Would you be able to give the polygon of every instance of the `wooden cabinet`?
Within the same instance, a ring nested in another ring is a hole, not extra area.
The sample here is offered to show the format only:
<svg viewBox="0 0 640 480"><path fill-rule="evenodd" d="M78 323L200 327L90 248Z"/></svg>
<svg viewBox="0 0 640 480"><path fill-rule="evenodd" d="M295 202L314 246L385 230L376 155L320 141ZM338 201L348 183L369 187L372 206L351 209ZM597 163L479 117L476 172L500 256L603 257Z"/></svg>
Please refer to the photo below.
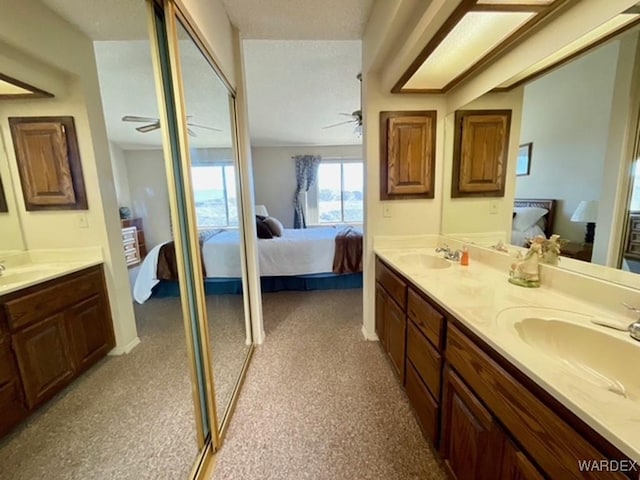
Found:
<svg viewBox="0 0 640 480"><path fill-rule="evenodd" d="M561 479L627 479L621 472L580 472L578 461L611 459L628 461L627 457L534 382L467 329L463 323L447 314L408 280L377 258L376 265L376 331L397 372L404 370L404 388L425 436L439 451L452 478L461 479L539 480L544 478Z"/></svg>
<svg viewBox="0 0 640 480"><path fill-rule="evenodd" d="M445 392L443 400L443 426L442 431L441 454L447 468L454 478L462 480L472 479L483 480L496 480L501 464L501 447L502 433L490 413L450 368L446 368L445 373Z"/></svg>
<svg viewBox="0 0 640 480"><path fill-rule="evenodd" d="M561 251L561 255L567 257L588 262L591 262L593 248L593 244L589 244L576 242L567 242L562 246Z"/></svg>
<svg viewBox="0 0 640 480"><path fill-rule="evenodd" d="M389 357L393 365L400 380L404 385L405 371L405 355L406 333L406 320L405 313L394 301L388 301L386 307L386 328L388 351Z"/></svg>
<svg viewBox="0 0 640 480"><path fill-rule="evenodd" d="M139 254L141 261L146 256L147 252L146 242L145 238L142 218L136 217L138 218L122 219L121 222L122 229L126 228L135 227L136 229L136 236L138 247Z"/></svg>
<svg viewBox="0 0 640 480"><path fill-rule="evenodd" d="M500 197L504 196L505 182L507 167L510 125L511 121L511 110L469 110L465 111L457 111L455 115L455 127L451 197L487 196Z"/></svg>
<svg viewBox="0 0 640 480"><path fill-rule="evenodd" d="M66 334L64 314L60 313L47 318L12 335L12 340L20 372L28 407L33 408L47 400L69 383L73 376L73 364Z"/></svg>
<svg viewBox="0 0 640 480"><path fill-rule="evenodd" d="M380 196L381 200L424 198L434 198L435 168L436 111L398 111L398 112L380 112L380 129L381 185Z"/></svg>
<svg viewBox="0 0 640 480"><path fill-rule="evenodd" d="M77 371L85 370L107 354L113 347L115 343L113 331L108 317L103 314L106 310L104 303L104 298L100 295L95 295L73 306L66 311L66 319L71 349L71 356Z"/></svg>
<svg viewBox="0 0 640 480"><path fill-rule="evenodd" d="M0 334L0 413L0 437L7 433L10 429L19 423L27 414L27 410L24 398L22 384L11 347L10 336Z"/></svg>
<svg viewBox="0 0 640 480"><path fill-rule="evenodd" d="M107 354L116 345L102 269L97 266L14 292L0 297L0 411L0 436L6 433L27 415L55 395L81 373Z"/></svg>
<svg viewBox="0 0 640 480"><path fill-rule="evenodd" d="M509 439L505 438L502 456L502 471L500 476L500 480L544 480L544 477L523 452L518 449Z"/></svg>
<svg viewBox="0 0 640 480"><path fill-rule="evenodd" d="M73 117L10 117L9 121L26 209L31 210L87 209L87 202Z"/></svg>

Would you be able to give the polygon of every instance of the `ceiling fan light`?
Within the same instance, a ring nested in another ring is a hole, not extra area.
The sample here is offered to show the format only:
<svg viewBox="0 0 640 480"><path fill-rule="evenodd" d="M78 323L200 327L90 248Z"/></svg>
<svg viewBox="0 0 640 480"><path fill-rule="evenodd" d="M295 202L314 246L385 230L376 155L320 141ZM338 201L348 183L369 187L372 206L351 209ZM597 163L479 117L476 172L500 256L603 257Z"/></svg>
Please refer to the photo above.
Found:
<svg viewBox="0 0 640 480"><path fill-rule="evenodd" d="M362 137L363 129L361 124L359 124L354 128L354 132L357 138L361 138Z"/></svg>

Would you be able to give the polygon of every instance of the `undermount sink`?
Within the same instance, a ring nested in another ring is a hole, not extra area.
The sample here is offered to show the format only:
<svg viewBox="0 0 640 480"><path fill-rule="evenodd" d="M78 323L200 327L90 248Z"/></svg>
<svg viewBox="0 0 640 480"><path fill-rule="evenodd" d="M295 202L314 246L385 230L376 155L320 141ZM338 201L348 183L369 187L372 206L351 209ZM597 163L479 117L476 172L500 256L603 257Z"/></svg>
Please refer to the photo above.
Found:
<svg viewBox="0 0 640 480"><path fill-rule="evenodd" d="M640 363L640 344L635 344L622 335L613 335L603 327L596 326L590 322L593 317L568 311L542 308L518 308L505 309L497 318L497 323L505 325L510 324L516 337L553 361L560 363L574 374L593 385L625 398L636 400L640 399L640 379L635 368L629 367Z"/></svg>
<svg viewBox="0 0 640 480"><path fill-rule="evenodd" d="M398 255L397 262L401 268L412 271L419 271L433 269L442 269L451 267L452 263L442 258L428 253L412 252L410 253L403 253Z"/></svg>

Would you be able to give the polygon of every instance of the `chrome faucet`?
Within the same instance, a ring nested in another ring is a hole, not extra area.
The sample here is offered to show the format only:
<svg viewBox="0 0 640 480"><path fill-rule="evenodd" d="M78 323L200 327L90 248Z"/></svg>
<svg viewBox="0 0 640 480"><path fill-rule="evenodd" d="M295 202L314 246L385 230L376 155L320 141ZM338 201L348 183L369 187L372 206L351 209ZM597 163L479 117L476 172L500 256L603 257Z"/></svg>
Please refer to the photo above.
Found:
<svg viewBox="0 0 640 480"><path fill-rule="evenodd" d="M621 331L629 332L630 336L635 340L640 341L640 319L635 321L630 324L625 328L621 326L615 325L605 322L598 320L591 320L594 324ZM640 313L640 308L631 305L623 302L622 305L633 312Z"/></svg>
<svg viewBox="0 0 640 480"><path fill-rule="evenodd" d="M460 261L461 256L463 252L460 250L452 251L445 243L442 247L438 247L435 249L436 253L443 253L445 259L455 261Z"/></svg>

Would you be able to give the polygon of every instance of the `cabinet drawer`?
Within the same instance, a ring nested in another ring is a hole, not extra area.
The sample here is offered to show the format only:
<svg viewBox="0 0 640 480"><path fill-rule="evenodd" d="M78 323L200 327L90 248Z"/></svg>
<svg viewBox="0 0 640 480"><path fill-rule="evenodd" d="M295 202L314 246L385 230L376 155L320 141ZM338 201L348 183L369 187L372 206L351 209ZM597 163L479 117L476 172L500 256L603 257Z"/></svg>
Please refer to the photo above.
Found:
<svg viewBox="0 0 640 480"><path fill-rule="evenodd" d="M426 337L434 344L439 351L442 347L442 329L444 321L443 316L424 299L409 287L408 294L408 300L407 313L409 317Z"/></svg>
<svg viewBox="0 0 640 480"><path fill-rule="evenodd" d="M102 281L101 272L96 269L84 275L68 280L59 282L51 286L40 289L34 292L6 302L5 307L9 328L14 331L55 313L83 299L101 292Z"/></svg>
<svg viewBox="0 0 640 480"><path fill-rule="evenodd" d="M441 375L441 356L420 332L413 322L409 320L407 334L407 356L422 379L436 399L440 399Z"/></svg>
<svg viewBox="0 0 640 480"><path fill-rule="evenodd" d="M574 430L567 423L509 374L458 329L449 324L447 339L447 360L538 465L553 479L574 479L593 478L603 479L626 478L614 472L579 472L578 459L602 459L607 458Z"/></svg>
<svg viewBox="0 0 640 480"><path fill-rule="evenodd" d="M122 228L122 236L123 242L130 241L136 241L137 237L137 229L134 227L130 227L126 228Z"/></svg>
<svg viewBox="0 0 640 480"><path fill-rule="evenodd" d="M385 289L389 294L400 306L403 310L406 308L407 288L407 284L378 259L377 258L376 267L376 279Z"/></svg>
<svg viewBox="0 0 640 480"><path fill-rule="evenodd" d="M436 447L439 440L439 409L438 405L422 382L419 375L411 364L407 362L406 371L406 393L414 409L420 425L424 433Z"/></svg>

